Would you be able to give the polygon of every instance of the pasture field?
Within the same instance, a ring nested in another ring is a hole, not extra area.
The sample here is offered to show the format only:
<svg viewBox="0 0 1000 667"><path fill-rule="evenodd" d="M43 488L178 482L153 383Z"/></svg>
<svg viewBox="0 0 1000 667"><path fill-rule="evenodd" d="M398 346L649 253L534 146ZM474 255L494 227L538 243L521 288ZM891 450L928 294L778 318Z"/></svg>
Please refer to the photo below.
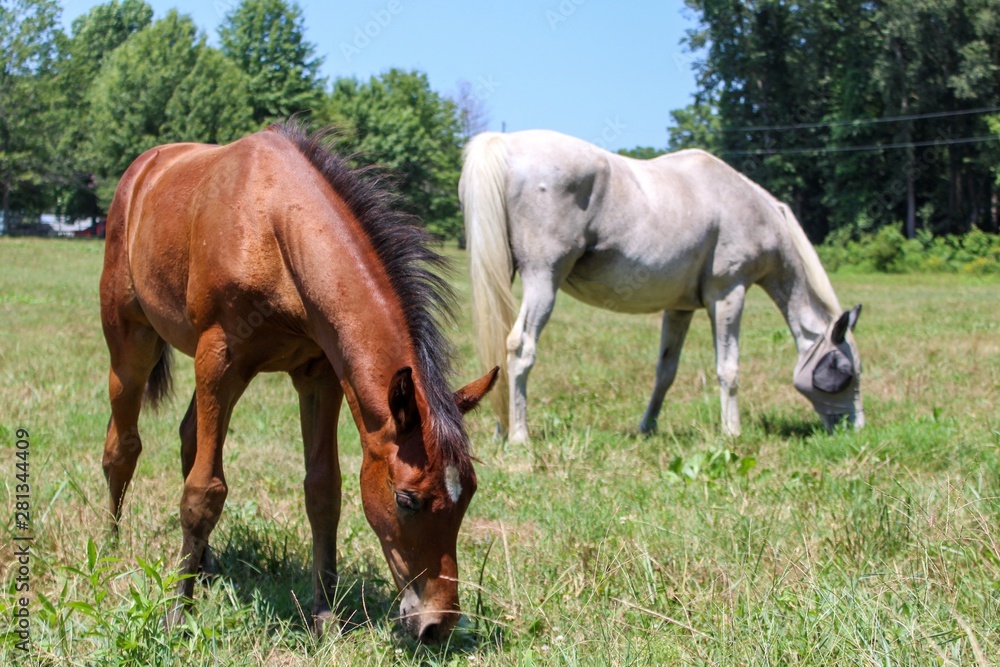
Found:
<svg viewBox="0 0 1000 667"><path fill-rule="evenodd" d="M826 435L809 405L791 386L795 347L779 314L760 289L751 290L744 316L740 394L744 434L734 441L721 436L708 317L697 316L655 437L638 437L635 432L652 384L660 318L600 312L560 295L529 384L532 444L515 448L495 439L488 405L469 417L480 484L459 538L463 608L469 613L446 646L421 647L404 638L393 621L396 595L376 539L363 517L358 486L360 451L355 427L344 409L340 429L345 498L339 545L343 617L350 617L349 631L317 641L306 631L301 610L310 607L310 541L301 488L303 469L297 405L289 379L276 375L258 377L236 409L226 448L229 501L212 541L220 575L197 592L197 606L184 631L167 635L161 626L181 539L177 507L182 486L177 429L193 385L191 360L177 355L174 400L141 418L144 450L126 506L120 543L109 542L101 454L109 410L106 393L107 357L98 316L98 283L103 247L99 242L0 239L0 500L5 519L0 555L0 664L89 665L284 665L373 664L1000 665L1000 279L954 275L833 275L842 305L865 304L856 334L863 361L867 429ZM14 518L17 428L30 433L31 559L30 652L17 650L12 618L19 599ZM451 333L462 358L455 386L480 374L473 358L463 254L455 256L461 320Z"/></svg>

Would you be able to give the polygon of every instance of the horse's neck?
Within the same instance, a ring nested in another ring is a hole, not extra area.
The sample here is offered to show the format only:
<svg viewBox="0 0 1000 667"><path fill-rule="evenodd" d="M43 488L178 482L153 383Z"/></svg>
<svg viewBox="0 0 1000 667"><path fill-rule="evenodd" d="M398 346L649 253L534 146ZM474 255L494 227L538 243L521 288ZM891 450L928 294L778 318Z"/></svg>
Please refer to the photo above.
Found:
<svg viewBox="0 0 1000 667"><path fill-rule="evenodd" d="M824 332L834 316L809 287L806 275L800 268L800 262L783 258L781 270L777 271L764 282L764 286L784 317L795 340L799 356L804 355Z"/></svg>
<svg viewBox="0 0 1000 667"><path fill-rule="evenodd" d="M388 382L395 372L406 366L414 367L414 355L398 298L392 290L387 277L366 243L360 242L347 225L336 224L298 231L288 234L289 259L309 319L307 329L326 354L343 385L356 421L365 421L368 429L372 418L389 418L387 397Z"/></svg>

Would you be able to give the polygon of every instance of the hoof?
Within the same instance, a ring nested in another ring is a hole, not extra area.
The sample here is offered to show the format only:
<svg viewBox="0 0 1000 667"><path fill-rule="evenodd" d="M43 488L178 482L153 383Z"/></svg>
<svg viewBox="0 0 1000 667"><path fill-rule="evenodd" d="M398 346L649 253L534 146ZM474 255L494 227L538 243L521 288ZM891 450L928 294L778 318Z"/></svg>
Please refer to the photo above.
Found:
<svg viewBox="0 0 1000 667"><path fill-rule="evenodd" d="M340 625L338 619L330 609L314 612L312 618L312 629L313 633L318 639L328 634L339 634L340 630Z"/></svg>
<svg viewBox="0 0 1000 667"><path fill-rule="evenodd" d="M206 545L203 551L197 574L199 581L204 585L208 586L217 575L217 566L210 547Z"/></svg>
<svg viewBox="0 0 1000 667"><path fill-rule="evenodd" d="M510 432L508 436L508 443L512 445L525 445L529 443L529 438L527 430L518 430Z"/></svg>
<svg viewBox="0 0 1000 667"><path fill-rule="evenodd" d="M507 436L507 431L499 421L497 421L495 427L493 435L493 440L501 442L505 440Z"/></svg>

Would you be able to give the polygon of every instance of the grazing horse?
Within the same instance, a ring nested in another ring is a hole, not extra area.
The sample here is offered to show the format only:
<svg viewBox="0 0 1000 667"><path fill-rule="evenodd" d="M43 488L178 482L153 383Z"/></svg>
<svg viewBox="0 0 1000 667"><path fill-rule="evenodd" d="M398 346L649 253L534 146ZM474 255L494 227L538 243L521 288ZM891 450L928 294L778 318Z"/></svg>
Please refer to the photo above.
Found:
<svg viewBox="0 0 1000 667"><path fill-rule="evenodd" d="M794 337L799 353L793 385L811 401L828 427L846 416L859 429L864 421L859 385L861 364L851 333L861 307L843 313L816 253L789 208L754 183L705 151L687 150L649 160L637 160L613 154L580 140L550 131L525 131L508 134L482 133L467 145L459 189L468 241L477 349L486 366L507 361L492 399L502 428L515 443L528 439L526 382L536 357L536 342L552 311L557 289L593 306L629 313L663 312L661 343L652 397L638 429L644 433L654 430L664 396L675 376L683 342L695 309L708 308L714 334L724 433L734 435L740 432L737 392L739 327L745 292L754 283L762 286L780 309ZM515 270L521 274L523 298L516 320L511 286Z"/></svg>
<svg viewBox="0 0 1000 667"><path fill-rule="evenodd" d="M101 294L101 318L110 354L111 416L103 458L114 533L141 448L137 422L144 394L154 402L168 391L170 346L194 357L196 388L180 428L184 490L181 498L182 574L193 575L208 565L208 538L220 517L228 489L223 468L223 446L233 407L253 377L260 372L287 371L299 396L305 458L305 505L313 536L313 628L319 633L334 617L331 607L336 587L336 534L341 508L341 481L336 438L339 411L345 396L361 438L361 491L365 515L378 537L401 596L401 620L408 633L423 641L437 641L448 634L459 618L456 545L460 523L477 486L462 418L492 386L495 371L452 394L446 385L452 355L436 320L448 310L452 293L435 271L445 260L428 248L425 236L378 183L351 170L324 146L322 138L288 122L224 146L187 143L157 147L139 156L122 177L109 212ZM167 624L176 624L192 598L194 579L186 576L179 585L180 603L169 613Z"/></svg>

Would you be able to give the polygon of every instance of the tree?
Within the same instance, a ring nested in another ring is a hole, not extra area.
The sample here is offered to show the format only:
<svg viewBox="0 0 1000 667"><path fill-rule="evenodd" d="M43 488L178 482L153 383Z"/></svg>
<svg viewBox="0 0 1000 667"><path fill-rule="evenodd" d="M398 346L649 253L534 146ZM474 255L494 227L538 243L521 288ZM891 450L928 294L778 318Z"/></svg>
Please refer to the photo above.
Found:
<svg viewBox="0 0 1000 667"><path fill-rule="evenodd" d="M204 45L204 38L199 38L193 20L172 9L166 16L134 35L108 56L88 95L91 108L89 134L89 158L101 180L98 186L99 197L102 203L109 203L118 179L131 162L142 152L161 143L163 128L167 120L167 107L178 86L193 68Z"/></svg>
<svg viewBox="0 0 1000 667"><path fill-rule="evenodd" d="M816 166L802 157L785 154L785 150L799 148L807 136L746 128L766 128L795 124L822 111L818 108L802 108L803 100L823 100L822 94L815 94L817 61L822 59L809 47L803 48L800 37L804 15L789 3L778 0L760 0L756 2L726 2L722 0L688 0L687 5L701 12L702 25L688 34L687 43L692 50L706 49L707 57L695 65L700 88L693 106L676 113L675 119L688 123L686 128L672 133L675 141L709 141L714 134L714 145L707 146L752 178L763 183L779 197L789 201L799 214L813 193L802 187ZM714 107L721 118L714 129L706 122L705 130L696 130L692 125L711 117L708 110Z"/></svg>
<svg viewBox="0 0 1000 667"><path fill-rule="evenodd" d="M0 193L5 234L10 230L12 199L29 187L40 185L45 179L51 164L50 142L54 132L54 109L56 105L56 88L54 84L54 65L57 51L59 7L55 0L1 0L0 5Z"/></svg>
<svg viewBox="0 0 1000 667"><path fill-rule="evenodd" d="M339 140L339 147L346 152L357 153L359 162L379 164L394 173L399 189L413 212L423 217L432 232L443 237L457 238L463 229L458 214L457 187L461 166L461 125L455 103L431 90L426 74L393 69L362 84L355 79L337 79L323 118L340 125L343 133Z"/></svg>
<svg viewBox="0 0 1000 667"><path fill-rule="evenodd" d="M146 27L152 22L153 10L144 0L113 0L94 7L72 21L72 36L63 43L59 60L58 86L63 95L62 133L58 140L57 161L65 171L64 181L55 184L60 211L75 216L95 218L101 213L92 176L92 169L85 157L90 125L88 92L106 57L133 35Z"/></svg>
<svg viewBox="0 0 1000 667"><path fill-rule="evenodd" d="M904 222L907 234L914 235L918 221L934 232L963 232L973 225L998 226L997 186L991 170L998 148L980 138L990 134L983 114L967 110L1000 107L1000 21L1000 0L941 0L915 4L907 0L858 3L847 0L813 0L791 3L780 0L685 0L698 15L700 24L686 38L687 47L704 56L696 62L697 105L709 102L717 111L718 154L791 205L808 233L818 240L833 228L848 227L864 230ZM700 132L711 132L711 116L674 113L682 143Z"/></svg>
<svg viewBox="0 0 1000 667"><path fill-rule="evenodd" d="M619 149L617 154L636 159L648 160L657 157L666 153L665 150L652 147L637 146L637 147L630 149Z"/></svg>
<svg viewBox="0 0 1000 667"><path fill-rule="evenodd" d="M322 58L314 58L315 46L304 39L304 22L301 9L296 3L282 0L244 0L227 15L219 30L222 53L249 76L249 89L253 104L253 119L259 125L286 118L296 113L315 109L322 103L325 81L318 76Z"/></svg>
<svg viewBox="0 0 1000 667"><path fill-rule="evenodd" d="M678 150L686 148L699 148L717 154L721 152L722 148L719 117L711 104L693 103L682 109L675 110L670 112L673 123L668 129L668 146L670 150Z"/></svg>
<svg viewBox="0 0 1000 667"><path fill-rule="evenodd" d="M161 141L195 141L220 144L232 141L258 128L253 118L253 109L249 93L250 79L216 49L203 47L194 66L188 75L179 83L166 107L166 120L161 137Z"/></svg>
<svg viewBox="0 0 1000 667"><path fill-rule="evenodd" d="M471 82L461 79L458 83L458 92L452 100L457 110L462 137L466 141L475 135L488 129L489 121L489 114L485 106L482 95Z"/></svg>
<svg viewBox="0 0 1000 667"><path fill-rule="evenodd" d="M72 36L67 45L62 72L73 93L82 98L101 67L105 58L132 35L150 25L153 15L153 9L143 0L112 0L107 3L95 6L72 22Z"/></svg>

